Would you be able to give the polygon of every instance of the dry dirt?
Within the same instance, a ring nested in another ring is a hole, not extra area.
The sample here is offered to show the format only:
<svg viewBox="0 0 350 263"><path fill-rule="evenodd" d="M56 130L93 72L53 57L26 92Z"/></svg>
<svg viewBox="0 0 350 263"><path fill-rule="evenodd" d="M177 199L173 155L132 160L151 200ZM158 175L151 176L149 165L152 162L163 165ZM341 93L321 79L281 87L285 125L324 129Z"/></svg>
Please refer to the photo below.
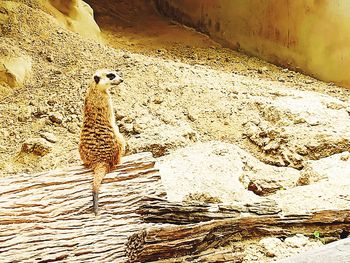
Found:
<svg viewBox="0 0 350 263"><path fill-rule="evenodd" d="M325 83L299 73L288 70L225 48L214 42L208 37L159 16L146 1L121 1L117 6L109 1L87 0L95 11L95 18L101 29L105 44L86 39L61 27L54 18L42 10L35 0L1 1L0 18L1 47L17 48L32 60L32 75L22 88L15 89L0 83L0 162L1 176L8 176L15 173L30 173L73 165L80 163L77 149L83 100L89 79L97 68L111 68L119 70L125 76L119 90L112 91L117 122L128 143L128 152L151 151L159 158L196 142L219 141L237 145L264 163L294 169L296 173L312 160L317 160L350 150L349 91L330 83Z"/></svg>

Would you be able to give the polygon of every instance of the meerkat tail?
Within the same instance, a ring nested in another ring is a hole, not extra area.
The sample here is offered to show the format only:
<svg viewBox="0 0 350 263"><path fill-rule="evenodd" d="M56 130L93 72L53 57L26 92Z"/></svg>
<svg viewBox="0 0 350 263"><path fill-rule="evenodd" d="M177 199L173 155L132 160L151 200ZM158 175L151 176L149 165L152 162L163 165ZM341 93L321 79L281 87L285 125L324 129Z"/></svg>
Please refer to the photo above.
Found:
<svg viewBox="0 0 350 263"><path fill-rule="evenodd" d="M104 163L99 163L94 169L94 174L92 190L93 198L93 211L97 216L98 210L98 196L100 187L103 179L107 173L108 171L108 165Z"/></svg>

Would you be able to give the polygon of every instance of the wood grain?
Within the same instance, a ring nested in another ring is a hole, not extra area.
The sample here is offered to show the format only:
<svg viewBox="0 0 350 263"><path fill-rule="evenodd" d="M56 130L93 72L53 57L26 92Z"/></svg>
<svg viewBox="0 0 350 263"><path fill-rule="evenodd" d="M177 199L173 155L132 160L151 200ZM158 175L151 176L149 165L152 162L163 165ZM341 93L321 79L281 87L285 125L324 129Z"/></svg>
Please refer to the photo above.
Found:
<svg viewBox="0 0 350 263"><path fill-rule="evenodd" d="M141 204L141 200L148 196L150 200L164 196L158 170L154 168L154 160L150 153L143 153L123 158L122 164L112 173L108 174L102 184L100 198L100 215L96 217L92 212L91 188L92 178L91 171L81 166L42 173L34 175L22 174L0 179L0 262L38 262L63 261L86 262L90 261L101 262L127 262L124 245L130 235L142 229L146 225L135 212Z"/></svg>

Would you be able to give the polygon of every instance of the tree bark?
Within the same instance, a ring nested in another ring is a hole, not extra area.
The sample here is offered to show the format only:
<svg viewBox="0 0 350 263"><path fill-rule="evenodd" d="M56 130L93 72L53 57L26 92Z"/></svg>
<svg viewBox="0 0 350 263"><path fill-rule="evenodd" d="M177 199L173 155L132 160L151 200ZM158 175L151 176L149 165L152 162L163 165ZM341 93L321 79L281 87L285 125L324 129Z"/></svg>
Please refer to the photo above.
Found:
<svg viewBox="0 0 350 263"><path fill-rule="evenodd" d="M102 262L127 262L124 245L130 235L146 227L146 225L135 212L141 204L141 199L150 196L148 200L165 196L162 187L158 170L153 167L155 162L150 153L144 153L125 157L122 164L113 172L107 175L102 184L100 196L100 215L96 216L92 213L92 194L91 190L92 172L82 166L47 172L34 175L22 174L0 179L0 262L46 262L63 260L64 261L85 262L89 261Z"/></svg>

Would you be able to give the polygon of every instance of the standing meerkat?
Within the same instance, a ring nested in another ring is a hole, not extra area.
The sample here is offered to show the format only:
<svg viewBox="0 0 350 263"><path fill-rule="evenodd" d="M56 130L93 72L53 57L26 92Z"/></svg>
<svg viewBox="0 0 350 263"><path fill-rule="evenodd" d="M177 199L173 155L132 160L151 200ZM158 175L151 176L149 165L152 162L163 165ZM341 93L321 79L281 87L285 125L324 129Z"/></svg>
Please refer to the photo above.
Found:
<svg viewBox="0 0 350 263"><path fill-rule="evenodd" d="M92 169L94 174L92 189L93 201L93 213L98 214L98 196L101 183L105 175L113 169L116 165L120 163L122 153L124 153L125 143L124 139L115 123L115 119L113 110L111 97L109 91L110 87L119 85L124 80L114 71L103 69L98 71L93 75L93 79L89 85L85 100L83 119L83 123L81 131L79 148L80 156L85 166Z"/></svg>

